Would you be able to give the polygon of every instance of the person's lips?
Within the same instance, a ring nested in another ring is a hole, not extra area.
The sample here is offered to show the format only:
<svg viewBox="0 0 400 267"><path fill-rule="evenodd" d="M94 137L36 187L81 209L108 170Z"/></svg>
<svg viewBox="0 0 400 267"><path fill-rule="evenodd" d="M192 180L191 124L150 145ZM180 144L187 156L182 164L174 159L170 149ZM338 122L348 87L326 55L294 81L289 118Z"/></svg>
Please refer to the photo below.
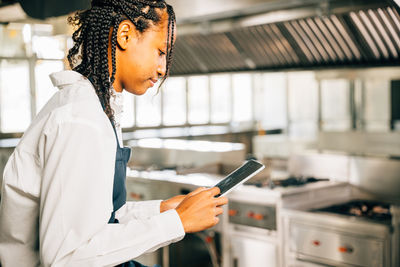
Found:
<svg viewBox="0 0 400 267"><path fill-rule="evenodd" d="M151 83L151 87L152 87L156 84L154 83L157 83L157 79L152 78L150 79L149 79Z"/></svg>

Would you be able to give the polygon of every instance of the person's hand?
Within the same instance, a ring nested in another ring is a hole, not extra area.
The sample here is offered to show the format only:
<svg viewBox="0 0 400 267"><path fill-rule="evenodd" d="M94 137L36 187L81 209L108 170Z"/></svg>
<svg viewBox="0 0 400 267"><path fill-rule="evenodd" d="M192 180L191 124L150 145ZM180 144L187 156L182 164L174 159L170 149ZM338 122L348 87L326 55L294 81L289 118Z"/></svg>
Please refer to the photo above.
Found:
<svg viewBox="0 0 400 267"><path fill-rule="evenodd" d="M219 222L219 218L217 216L223 213L222 205L228 204L228 199L225 197L214 197L220 193L220 189L217 187L210 188L212 189L199 188L192 192L187 195L183 200L177 207L176 210L181 220L183 226L186 233L191 233L201 231L211 227L215 225Z"/></svg>
<svg viewBox="0 0 400 267"><path fill-rule="evenodd" d="M173 209L175 209L182 201L186 196L187 195L178 195L169 199L162 201L160 205L160 211L161 213L168 210Z"/></svg>

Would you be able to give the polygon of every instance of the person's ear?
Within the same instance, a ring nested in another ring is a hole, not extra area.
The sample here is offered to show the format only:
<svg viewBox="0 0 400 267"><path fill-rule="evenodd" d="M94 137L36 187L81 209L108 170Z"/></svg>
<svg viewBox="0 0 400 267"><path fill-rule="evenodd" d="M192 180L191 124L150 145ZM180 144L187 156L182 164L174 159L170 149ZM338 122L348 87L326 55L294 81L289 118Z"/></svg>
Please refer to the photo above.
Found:
<svg viewBox="0 0 400 267"><path fill-rule="evenodd" d="M136 39L136 31L135 27L132 22L128 20L125 20L120 23L117 34L117 43L119 47L123 50L126 50L128 46L128 43L132 41L135 37Z"/></svg>

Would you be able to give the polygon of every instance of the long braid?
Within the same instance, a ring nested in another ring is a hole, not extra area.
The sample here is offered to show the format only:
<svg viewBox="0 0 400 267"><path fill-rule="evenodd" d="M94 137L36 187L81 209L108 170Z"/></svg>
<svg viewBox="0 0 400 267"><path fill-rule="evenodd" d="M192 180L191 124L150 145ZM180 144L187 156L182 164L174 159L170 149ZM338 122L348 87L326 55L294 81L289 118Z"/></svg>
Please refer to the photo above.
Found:
<svg viewBox="0 0 400 267"><path fill-rule="evenodd" d="M160 22L161 18L159 11L166 9L168 16L168 31L166 63L166 74L162 79L161 86L168 75L172 60L175 19L175 15L172 7L166 4L164 0L92 0L92 6L89 10L75 12L77 13L67 19L69 23L77 28L72 36L74 43L67 56L70 67L74 70L91 79L96 90L96 93L105 108L105 112L110 119L114 120L113 111L110 106L110 90L112 85L115 80L116 68L116 58L115 60L117 41L116 43L118 27L123 20L128 19L133 23L138 31L142 33L152 25L156 25ZM108 61L108 54L109 36L111 27L111 62ZM112 67L112 74L109 73L109 63Z"/></svg>

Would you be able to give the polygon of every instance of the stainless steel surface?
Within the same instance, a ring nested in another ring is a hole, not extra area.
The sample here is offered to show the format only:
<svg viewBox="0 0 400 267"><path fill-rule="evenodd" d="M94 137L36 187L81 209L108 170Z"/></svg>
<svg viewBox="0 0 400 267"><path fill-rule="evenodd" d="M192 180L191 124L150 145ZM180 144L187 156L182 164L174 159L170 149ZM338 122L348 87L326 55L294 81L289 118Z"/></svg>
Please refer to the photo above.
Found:
<svg viewBox="0 0 400 267"><path fill-rule="evenodd" d="M384 262L387 257L384 257L385 249L388 237L385 239L367 238L363 235L355 235L350 233L344 234L340 232L331 231L324 228L311 227L304 225L293 223L290 227L290 251L297 253L299 259L314 261L329 264L346 264L360 266L369 266L373 267L384 266L388 266L388 262Z"/></svg>
<svg viewBox="0 0 400 267"><path fill-rule="evenodd" d="M254 186L244 185L228 194L230 211L226 210L219 224L212 230L221 234L222 250L222 266L227 267L232 265L236 257L236 266L253 266L248 264L257 259L261 264L265 262L265 266L281 266L283 252L282 250L284 242L280 214L282 207L297 203L304 203L312 201L313 197L326 196L325 188L338 187L337 191L330 191L343 193L343 183L327 182L320 182L301 187L276 188L272 190L267 188L258 188ZM132 170L128 172L127 183L128 199L133 200L164 199L177 194L186 193L200 186L211 186L224 177L207 174L200 174L178 175L173 171L138 171ZM237 213L231 213L235 209ZM246 256L242 255L246 250ZM265 251L259 253L256 251Z"/></svg>
<svg viewBox="0 0 400 267"><path fill-rule="evenodd" d="M359 155L367 155L394 156L400 156L400 133L394 132L373 132L350 131L346 132L320 132L318 136L317 146L319 150L341 151L352 154Z"/></svg>
<svg viewBox="0 0 400 267"><path fill-rule="evenodd" d="M279 266L278 253L278 247L276 243L268 239L265 234L260 234L250 233L246 231L235 230L235 231L230 232L230 245L232 249L231 254L231 259L228 266L237 267L262 266Z"/></svg>
<svg viewBox="0 0 400 267"><path fill-rule="evenodd" d="M275 158L288 159L292 154L296 154L301 152L305 150L314 149L316 148L316 143L314 140L300 139L290 139L287 135L282 134L278 135L262 135L254 136L252 141L253 143L253 152L256 157L260 159L267 158Z"/></svg>
<svg viewBox="0 0 400 267"><path fill-rule="evenodd" d="M236 242L234 234L237 230L244 236L250 239L259 238L265 238L264 242L276 251L273 258L274 264L267 264L264 266L284 266L284 245L287 240L284 236L284 230L281 212L283 208L297 208L300 206L308 206L314 203L317 198L322 206L331 200L333 195L345 198L350 195L350 190L346 190L348 187L346 183L325 181L321 182L312 183L301 186L277 187L270 189L267 187L244 186L228 195L229 201L229 224L230 228L229 241L231 243ZM256 258L258 255L251 253L250 244L248 244L248 248L244 246L243 251L247 251L243 259ZM263 218L266 214L267 218L274 217L275 222L266 219L264 226L256 219ZM231 261L235 261L235 250L231 256ZM237 214L242 214L241 218L238 218ZM253 266L251 265L238 265L241 266ZM265 257L261 256L262 262ZM272 227L275 223L276 228Z"/></svg>
<svg viewBox="0 0 400 267"><path fill-rule="evenodd" d="M389 199L398 203L400 203L400 160L382 158L352 157L350 160L350 183L371 193L378 195L383 199Z"/></svg>
<svg viewBox="0 0 400 267"><path fill-rule="evenodd" d="M299 205L289 205L283 209L281 214L283 223L285 245L284 252L285 266L308 266L307 263L313 263L332 266L379 266L396 267L399 261L398 231L394 230L399 228L399 214L392 212L398 206L391 204L391 220L381 220L373 217L367 218L330 212L326 209L315 210L340 203L347 203L354 199L369 199L373 201L382 200L375 194L366 193L353 185L348 184L342 191L348 191L343 195L339 195L339 191L325 191L325 200L319 195L311 191L307 193L314 196L312 201L305 201L305 196L297 196L300 201Z"/></svg>
<svg viewBox="0 0 400 267"><path fill-rule="evenodd" d="M229 223L236 224L248 226L257 227L269 230L276 230L276 207L273 205L269 206L263 205L251 204L240 202L234 201L230 201L228 205L229 209Z"/></svg>
<svg viewBox="0 0 400 267"><path fill-rule="evenodd" d="M387 159L359 157L349 155L308 152L292 156L289 161L290 174L305 176L311 175L317 178L330 178L335 181L324 181L312 183L297 187L292 186L271 188L243 185L228 195L230 202L220 224L212 230L221 234L223 266L251 266L252 260L258 257L254 252L263 249L266 253L258 258L268 266L372 266L397 267L399 260L399 241L400 214L397 202L390 198L366 191L363 188L347 183L356 177L352 173L357 173L360 180L369 179L375 173L380 173L391 180L396 181L397 165ZM132 171L128 172L128 196L137 200L166 198L173 195L189 192L199 186L213 186L222 176L206 174L177 175L175 171ZM353 199L383 200L392 204L391 209L392 219L389 223L337 215L329 212L310 211L349 201ZM319 241L319 249L314 246L312 241ZM381 171L383 170L391 171L392 175Z"/></svg>
<svg viewBox="0 0 400 267"><path fill-rule="evenodd" d="M399 36L400 32L400 18L396 5L389 1L355 1L327 0L325 1L268 1L264 3L258 3L245 1L240 5L236 2L241 9L208 15L182 19L179 25L180 36L176 43L176 56L174 64L171 70L171 75L178 75L235 71L318 67L322 68L336 66L347 66L385 65L394 66L399 58L400 48ZM186 59L189 55L193 59L189 63ZM226 10L231 9L227 5Z"/></svg>
<svg viewBox="0 0 400 267"><path fill-rule="evenodd" d="M349 174L349 170L350 158L347 154L333 153L321 153L310 151L299 154L292 155L289 159L288 168L289 173L298 176L312 176L320 178L328 178L333 180L342 181L347 181Z"/></svg>
<svg viewBox="0 0 400 267"><path fill-rule="evenodd" d="M285 266L298 266L292 264L297 261L310 262L335 266L396 266L398 252L398 248L392 239L396 237L392 231L392 226L372 221L367 221L356 217L352 218L328 213L325 214L310 212L305 208L304 210L286 209L282 211L283 221L285 232L285 238L288 242L285 245L285 258L286 262Z"/></svg>
<svg viewBox="0 0 400 267"><path fill-rule="evenodd" d="M240 143L214 142L206 141L198 141L171 139L160 139L154 138L152 139L144 139L128 142L128 145L132 147L132 152L133 156L128 164L131 167L153 167L157 169L160 169L168 167L183 167L190 168L203 166L217 163L235 166L241 165L245 158L245 146Z"/></svg>

